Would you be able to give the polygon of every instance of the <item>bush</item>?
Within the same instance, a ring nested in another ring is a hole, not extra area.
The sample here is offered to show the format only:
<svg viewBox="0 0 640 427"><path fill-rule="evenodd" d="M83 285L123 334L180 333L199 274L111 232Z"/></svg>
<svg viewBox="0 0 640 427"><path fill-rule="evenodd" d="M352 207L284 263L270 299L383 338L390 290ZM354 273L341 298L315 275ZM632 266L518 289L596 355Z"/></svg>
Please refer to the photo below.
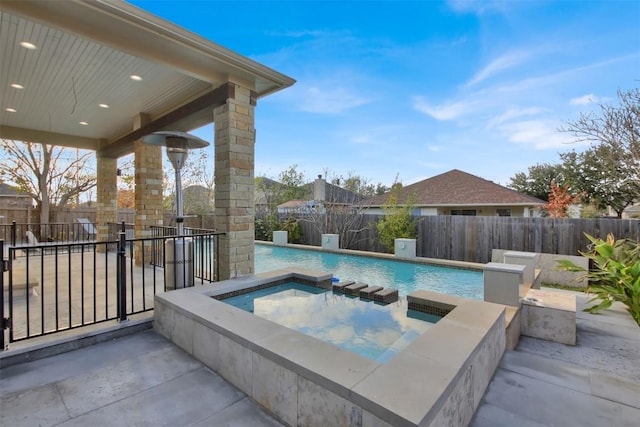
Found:
<svg viewBox="0 0 640 427"><path fill-rule="evenodd" d="M613 236L609 234L606 241L598 239L586 234L591 244L588 252L580 253L594 262L594 269L587 271L567 260L559 260L558 265L561 270L576 272L585 272L589 280L588 292L595 295L588 303L598 302L584 310L593 314L609 307L616 301L623 303L636 322L640 325L640 243L632 240L624 239L615 240Z"/></svg>
<svg viewBox="0 0 640 427"><path fill-rule="evenodd" d="M288 232L288 243L300 243L302 240L302 231L297 219L292 217L288 217L281 226L281 229Z"/></svg>

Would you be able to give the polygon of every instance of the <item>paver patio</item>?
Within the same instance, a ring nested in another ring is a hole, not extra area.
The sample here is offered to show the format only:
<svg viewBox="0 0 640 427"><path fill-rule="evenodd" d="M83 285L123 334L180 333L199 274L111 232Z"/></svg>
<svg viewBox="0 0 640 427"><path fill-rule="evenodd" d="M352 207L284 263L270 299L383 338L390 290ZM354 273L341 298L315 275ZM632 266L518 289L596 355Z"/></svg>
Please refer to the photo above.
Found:
<svg viewBox="0 0 640 427"><path fill-rule="evenodd" d="M22 426L43 425L142 425L275 426L280 424L237 389L152 331L144 331L88 347L0 369L0 425ZM636 426L640 416L640 329L619 305L600 316L578 311L578 345L574 347L523 337L515 351L506 353L472 422L471 426ZM586 296L578 295L578 310L585 306ZM22 342L9 352L28 345Z"/></svg>

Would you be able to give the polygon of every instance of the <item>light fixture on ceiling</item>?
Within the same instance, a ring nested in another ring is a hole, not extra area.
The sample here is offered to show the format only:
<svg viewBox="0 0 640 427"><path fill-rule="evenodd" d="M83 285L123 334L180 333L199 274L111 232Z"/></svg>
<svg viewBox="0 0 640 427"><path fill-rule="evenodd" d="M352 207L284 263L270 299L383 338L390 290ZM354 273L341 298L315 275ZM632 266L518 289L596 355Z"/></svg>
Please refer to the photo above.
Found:
<svg viewBox="0 0 640 427"><path fill-rule="evenodd" d="M101 108L107 109L111 107L109 105L104 103L101 103L97 105Z"/></svg>
<svg viewBox="0 0 640 427"><path fill-rule="evenodd" d="M6 107L6 111L9 112L13 113L17 112L17 110L13 108L8 107L7 109Z"/></svg>
<svg viewBox="0 0 640 427"><path fill-rule="evenodd" d="M143 80L141 76L137 75L131 75L130 78L131 79L135 81L141 81Z"/></svg>
<svg viewBox="0 0 640 427"><path fill-rule="evenodd" d="M10 85L12 88L19 89L24 89L24 86L21 85L16 83L14 83Z"/></svg>
<svg viewBox="0 0 640 427"><path fill-rule="evenodd" d="M85 126L89 125L88 124L88 122L82 121L80 121L79 124Z"/></svg>
<svg viewBox="0 0 640 427"><path fill-rule="evenodd" d="M34 50L37 49L37 46L31 43L26 41L22 41L21 43L20 41L20 45L25 48L30 50Z"/></svg>

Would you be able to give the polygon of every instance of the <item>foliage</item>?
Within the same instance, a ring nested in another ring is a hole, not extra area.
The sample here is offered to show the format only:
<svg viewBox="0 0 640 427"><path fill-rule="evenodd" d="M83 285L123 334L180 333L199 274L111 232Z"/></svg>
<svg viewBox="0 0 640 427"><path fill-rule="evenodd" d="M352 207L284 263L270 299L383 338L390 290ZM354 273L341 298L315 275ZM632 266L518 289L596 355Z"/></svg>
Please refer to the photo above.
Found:
<svg viewBox="0 0 640 427"><path fill-rule="evenodd" d="M583 206L582 210L580 214L581 218L595 218L603 216L607 213L606 212L598 207L592 204L588 204L584 206Z"/></svg>
<svg viewBox="0 0 640 427"><path fill-rule="evenodd" d="M576 141L583 141L594 142L599 146L608 146L608 154L613 158L604 160L620 160L622 168L627 170L627 180L639 182L640 178L640 88L635 88L627 91L618 90L618 106L601 104L599 113L592 113L581 114L577 120L568 123L566 127L561 128L561 131L571 133L576 137Z"/></svg>
<svg viewBox="0 0 640 427"><path fill-rule="evenodd" d="M520 172L510 178L511 181L508 187L521 193L525 194L547 201L551 190L551 182L555 180L557 183L563 183L563 165L559 164L546 164L539 164L529 167L527 174Z"/></svg>
<svg viewBox="0 0 640 427"><path fill-rule="evenodd" d="M636 322L640 325L640 243L632 240L624 239L615 240L610 233L605 241L586 234L587 238L592 242L589 252L580 252L586 257L593 261L595 268L587 272L582 268L567 260L559 260L558 265L561 270L576 272L585 272L589 280L588 292L595 295L589 302L598 302L584 311L595 313L611 306L614 301L623 303Z"/></svg>
<svg viewBox="0 0 640 427"><path fill-rule="evenodd" d="M390 251L394 251L395 239L400 238L416 238L417 230L415 218L412 215L413 207L413 203L410 201L403 205L398 205L398 199L402 190L402 184L397 182L393 184L386 203L383 207L385 217L377 223L377 227L380 243Z"/></svg>
<svg viewBox="0 0 640 427"><path fill-rule="evenodd" d="M323 194L314 194L313 198L321 197L321 200L315 200L317 207L305 213L301 220L311 224L320 234L338 234L341 248L353 248L361 238L361 232L365 229L364 222L366 208L361 202L365 195L371 194L375 189L367 179L350 172L347 178L335 176L329 178L330 184L326 183L326 178L318 177L325 185ZM330 176L330 171L325 168L324 177Z"/></svg>
<svg viewBox="0 0 640 427"><path fill-rule="evenodd" d="M591 148L581 153L571 152L561 154L564 164L567 181L571 186L585 195L585 200L601 209L612 208L620 217L625 208L633 204L634 200L640 197L640 180L629 179L629 171L625 165L623 152L615 151L608 145L602 144Z"/></svg>
<svg viewBox="0 0 640 427"><path fill-rule="evenodd" d="M117 204L118 208L127 208L131 209L135 208L135 190L123 188L118 190L117 197Z"/></svg>
<svg viewBox="0 0 640 427"><path fill-rule="evenodd" d="M386 186L381 183L373 184L367 179L350 171L346 177L338 176L332 178L331 183L357 194L363 198L371 197L377 195L383 194L388 190ZM328 176L330 174L326 169L324 176Z"/></svg>
<svg viewBox="0 0 640 427"><path fill-rule="evenodd" d="M298 166L295 164L288 167L285 171L281 172L278 179L281 184L280 193L279 197L275 199L276 206L287 201L300 199L304 198L307 190L305 187L305 178L304 173L297 170Z"/></svg>
<svg viewBox="0 0 640 427"><path fill-rule="evenodd" d="M78 150L34 142L25 142L1 139L0 154L0 180L14 183L23 191L31 195L35 201L40 212L40 223L49 223L51 215L51 208L77 204L81 195L96 187L96 177L89 164L94 153L84 150Z"/></svg>
<svg viewBox="0 0 640 427"><path fill-rule="evenodd" d="M545 206L549 217L554 218L563 218L567 217L567 211L570 205L580 202L580 195L574 195L570 194L569 187L568 185L559 185L552 179L551 188L548 198L548 202Z"/></svg>
<svg viewBox="0 0 640 427"><path fill-rule="evenodd" d="M256 217L254 222L255 228L255 236L256 240L271 241L273 240L273 231L280 230L281 226L277 214L270 214L262 218Z"/></svg>
<svg viewBox="0 0 640 427"><path fill-rule="evenodd" d="M594 142L594 146L580 154L573 152L564 154L562 158L568 171L572 173L572 185L586 193L587 200L602 208L609 206L616 211L619 217L624 209L640 197L640 89L636 88L626 91L618 91L619 106L600 104L600 112L581 114L577 120L568 123L561 131L573 134L577 141Z"/></svg>
<svg viewBox="0 0 640 427"><path fill-rule="evenodd" d="M302 240L302 231L297 218L292 217L288 217L281 225L281 229L288 232L288 243L300 243Z"/></svg>

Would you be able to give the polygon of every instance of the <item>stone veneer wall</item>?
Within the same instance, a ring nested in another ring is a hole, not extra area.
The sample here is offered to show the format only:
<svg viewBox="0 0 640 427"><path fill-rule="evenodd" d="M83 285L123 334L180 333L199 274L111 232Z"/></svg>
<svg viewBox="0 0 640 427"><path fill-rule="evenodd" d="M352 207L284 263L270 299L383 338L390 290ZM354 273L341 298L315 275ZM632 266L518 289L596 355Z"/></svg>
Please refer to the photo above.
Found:
<svg viewBox="0 0 640 427"><path fill-rule="evenodd" d="M192 288L156 295L154 319L154 329L226 379L288 425L334 426L466 426L471 420L489 383L505 349L505 324L504 307L494 304L440 295L418 290L413 300L436 301L457 306L448 315L388 362L381 364L260 318L219 301L210 296L264 283L259 280L246 278L233 280L199 288Z"/></svg>
<svg viewBox="0 0 640 427"><path fill-rule="evenodd" d="M148 145L140 140L134 142L135 164L135 238L152 237L150 226L163 226L163 210L162 177L163 173L162 154L162 147ZM134 253L136 265L146 264L150 262L152 253L150 242L144 249L144 261L142 257L142 251L141 242L136 242Z"/></svg>
<svg viewBox="0 0 640 427"><path fill-rule="evenodd" d="M97 241L107 241L109 238L108 223L115 223L117 219L117 159L109 158L97 155L97 192L96 215ZM105 245L98 245L96 250L103 251L106 249Z"/></svg>
<svg viewBox="0 0 640 427"><path fill-rule="evenodd" d="M254 147L255 140L254 113L256 94L247 88L234 84L234 94L225 104L214 109L215 141L215 217L216 230L227 233L219 239L220 268L219 275L220 280L253 274L254 270Z"/></svg>
<svg viewBox="0 0 640 427"><path fill-rule="evenodd" d="M583 268L588 269L588 258L581 256L561 255L544 253L540 253L536 265L536 269L540 270L539 282L553 283L582 288L588 287L588 281L583 273L567 272L558 270L556 261L562 259L567 259L572 261ZM504 262L504 253L509 250L497 249L492 249L492 262L496 262L500 263Z"/></svg>

